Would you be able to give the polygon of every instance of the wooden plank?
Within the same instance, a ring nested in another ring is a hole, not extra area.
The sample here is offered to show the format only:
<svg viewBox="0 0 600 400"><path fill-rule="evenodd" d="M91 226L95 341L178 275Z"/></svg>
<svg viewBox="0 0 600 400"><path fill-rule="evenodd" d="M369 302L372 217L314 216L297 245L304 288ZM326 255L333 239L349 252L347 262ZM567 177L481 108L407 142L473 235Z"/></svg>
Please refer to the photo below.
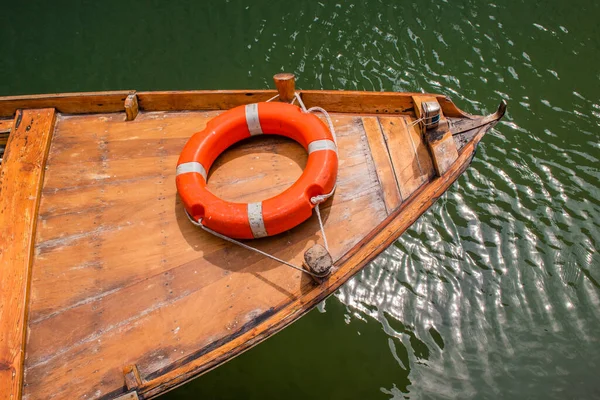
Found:
<svg viewBox="0 0 600 400"><path fill-rule="evenodd" d="M220 111L185 112L180 113L148 112L140 114L134 121L130 121L126 124L121 123L124 119L122 114L100 114L90 115L83 119L79 116L63 116L54 133L53 150L53 155L49 161L51 166L64 163L70 165L86 162L155 156L158 151L175 155L179 154L185 143L191 135L204 129L208 121L223 112Z"/></svg>
<svg viewBox="0 0 600 400"><path fill-rule="evenodd" d="M423 184L427 182L433 176L434 172L430 157L424 144L421 139L421 135L403 118L395 117L382 117L378 117L389 151L393 167L399 186L402 198L405 202L415 190Z"/></svg>
<svg viewBox="0 0 600 400"><path fill-rule="evenodd" d="M268 100L277 94L277 91L271 90L249 91L234 90L230 91L180 91L148 92L138 92L137 95L140 109L146 111L171 111L194 110L224 110L247 104Z"/></svg>
<svg viewBox="0 0 600 400"><path fill-rule="evenodd" d="M505 100L502 100L498 107L497 111L492 114L486 116L480 117L470 117L470 119L462 118L464 119L459 119L451 125L450 130L453 135L457 134L486 125L490 123L498 120L503 117L507 109L507 104Z"/></svg>
<svg viewBox="0 0 600 400"><path fill-rule="evenodd" d="M301 91L301 96L307 108L315 106L319 106L330 112L355 113L394 114L407 113L412 111L413 105L411 94L407 93L385 92L336 91L324 91Z"/></svg>
<svg viewBox="0 0 600 400"><path fill-rule="evenodd" d="M33 241L36 225L40 191L42 184L45 164L55 120L55 109L50 109L18 111L15 119L14 130L10 138L0 174L0 253L0 263L2 270L0 283L0 399L20 399L22 389L25 334L25 322L27 318L27 308L32 260Z"/></svg>
<svg viewBox="0 0 600 400"><path fill-rule="evenodd" d="M117 397L113 398L113 400L139 400L139 398L136 391L131 391L133 392L126 393Z"/></svg>
<svg viewBox="0 0 600 400"><path fill-rule="evenodd" d="M48 107L55 108L58 112L72 114L111 112L119 112L124 111L124 101L131 91L114 91L110 92L69 93L55 94L31 95L0 97L0 117L12 117L18 109L46 108Z"/></svg>
<svg viewBox="0 0 600 400"><path fill-rule="evenodd" d="M427 133L426 138L430 151L431 156L436 172L440 176L447 172L452 164L458 159L458 152L456 143L450 131L446 130L442 130L442 131Z"/></svg>
<svg viewBox="0 0 600 400"><path fill-rule="evenodd" d="M401 204L402 200L398 184L384 137L377 117L362 117L362 121L368 141L370 151L374 161L377 174L382 190L384 200L388 213L394 210Z"/></svg>

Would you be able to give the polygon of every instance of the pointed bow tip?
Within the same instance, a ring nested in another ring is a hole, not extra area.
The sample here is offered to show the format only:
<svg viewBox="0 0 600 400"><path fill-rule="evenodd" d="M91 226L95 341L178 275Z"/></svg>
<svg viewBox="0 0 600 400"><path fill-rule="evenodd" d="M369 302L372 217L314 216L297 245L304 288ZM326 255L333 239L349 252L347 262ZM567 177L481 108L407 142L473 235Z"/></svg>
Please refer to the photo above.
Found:
<svg viewBox="0 0 600 400"><path fill-rule="evenodd" d="M496 114L498 120L502 118L505 114L507 109L507 104L506 100L502 99L495 114Z"/></svg>

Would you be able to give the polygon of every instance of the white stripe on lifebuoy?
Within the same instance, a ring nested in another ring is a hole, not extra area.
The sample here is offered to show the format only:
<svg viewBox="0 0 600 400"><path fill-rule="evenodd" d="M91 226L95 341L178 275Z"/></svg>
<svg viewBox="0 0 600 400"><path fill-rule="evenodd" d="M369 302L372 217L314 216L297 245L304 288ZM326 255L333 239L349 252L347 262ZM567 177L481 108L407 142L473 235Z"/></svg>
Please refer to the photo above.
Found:
<svg viewBox="0 0 600 400"><path fill-rule="evenodd" d="M192 172L199 173L205 178L205 182L207 178L207 174L205 168L198 162L189 162L178 165L176 169L176 175L179 175Z"/></svg>
<svg viewBox="0 0 600 400"><path fill-rule="evenodd" d="M308 153L310 154L316 151L327 150L331 150L336 152L337 155L337 147L335 143L331 140L323 139L325 140L318 140L311 142L308 146Z"/></svg>
<svg viewBox="0 0 600 400"><path fill-rule="evenodd" d="M250 104L245 106L245 113L247 125L251 136L263 134L262 128L260 124L259 116L258 111L258 103Z"/></svg>
<svg viewBox="0 0 600 400"><path fill-rule="evenodd" d="M254 238L259 238L268 236L264 223L262 212L262 202L258 202L254 203L248 203L248 214L249 224Z"/></svg>

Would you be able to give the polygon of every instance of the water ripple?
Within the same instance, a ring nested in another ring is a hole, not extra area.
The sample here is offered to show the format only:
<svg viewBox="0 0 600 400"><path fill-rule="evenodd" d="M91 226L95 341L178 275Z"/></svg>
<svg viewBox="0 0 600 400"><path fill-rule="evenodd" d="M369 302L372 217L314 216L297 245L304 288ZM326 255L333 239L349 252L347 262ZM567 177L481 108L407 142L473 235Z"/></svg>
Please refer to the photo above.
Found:
<svg viewBox="0 0 600 400"><path fill-rule="evenodd" d="M287 2L232 0L225 2L144 4L124 3L110 11L91 1L82 8L39 2L12 2L10 11L0 15L4 55L1 66L17 79L0 80L2 94L42 93L124 89L153 90L269 88L272 74L285 70L297 74L299 88L436 92L449 96L465 111L476 114L492 113L501 98L509 100L509 114L483 140L471 167L444 196L395 243L337 292L334 298L271 340L171 395L213 398L304 398L322 394L327 398L600 398L596 375L600 367L600 205L600 76L597 65L600 44L597 25L600 3L589 0L530 2L510 0L502 2L427 0L405 4L387 1ZM324 337L326 346L306 346L307 337Z"/></svg>

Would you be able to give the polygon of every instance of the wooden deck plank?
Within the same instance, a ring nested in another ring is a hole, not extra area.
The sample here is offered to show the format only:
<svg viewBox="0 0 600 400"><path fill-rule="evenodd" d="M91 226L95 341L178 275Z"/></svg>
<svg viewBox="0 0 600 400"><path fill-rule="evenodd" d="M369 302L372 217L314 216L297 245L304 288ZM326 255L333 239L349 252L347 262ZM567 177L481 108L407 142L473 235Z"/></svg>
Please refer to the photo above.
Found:
<svg viewBox="0 0 600 400"><path fill-rule="evenodd" d="M143 377L151 376L216 341L237 331L263 313L272 313L271 308L297 299L308 290L316 290L311 280L300 273L242 249L223 246L220 250L146 279L119 292L65 311L61 314L33 325L28 356L28 386L45 396L51 393L62 394L63 388L56 387L56 383L64 379L66 368L76 370L83 384L77 396L94 393L99 378L93 374L105 365L137 364ZM319 231L315 220L298 228L285 239L287 245L275 254L281 257L297 263ZM371 199L365 198L357 204L363 211L355 213L349 222L366 226L373 223L373 215L367 206ZM121 371L117 368L103 371L102 382L117 386L123 379ZM338 223L327 228L334 238L340 237L335 230L345 230L349 227ZM199 231L205 249L207 241L218 240ZM98 325L105 327L102 334L97 335ZM67 337L59 332L70 332Z"/></svg>
<svg viewBox="0 0 600 400"><path fill-rule="evenodd" d="M176 195L174 168L180 149L176 144L160 147L156 143L179 140L183 132L191 136L204 113L193 112L167 116L173 122L144 125L152 113L141 113L134 121L126 122L107 116L72 116L60 119L48 162L53 167L48 170L41 203L30 310L26 393L42 397L52 394L75 397L100 392L104 394L123 387L122 366L136 363L144 377L160 373L206 346L235 332L262 312L271 313L270 308L297 300L308 290L315 290L312 280L298 272L211 236L190 224ZM337 193L321 209L332 255L338 259L387 215L360 117L332 115L336 127L341 161ZM227 151L216 162L209 176L209 188L222 198L230 196L240 201L273 195L295 181L306 161L306 153L300 146L286 139L264 137L248 141ZM252 241L252 245L299 264L304 250L323 239L314 215L308 222L271 240ZM69 178L69 169L76 171L92 170L112 176L96 181L79 177ZM139 124L146 128L135 131L134 148L125 146L123 125ZM85 118L94 122L94 130L114 139L106 142L101 136L76 131L85 125ZM75 137L90 154L62 144ZM138 178L129 180L130 173L122 170L138 166ZM267 176L255 175L252 168L269 168ZM176 349L156 346L176 342ZM65 373L66 364L76 375ZM104 149L98 150L98 144L104 141ZM237 195L230 187L238 187ZM70 384L76 378L79 385Z"/></svg>
<svg viewBox="0 0 600 400"><path fill-rule="evenodd" d="M384 199L388 213L394 210L401 204L402 200L397 180L395 175L390 157L380 125L377 117L363 117L362 120L368 141L371 154L374 160L379 181L382 188Z"/></svg>
<svg viewBox="0 0 600 400"><path fill-rule="evenodd" d="M0 173L0 252L0 263L2 270L0 281L0 399L20 399L22 387L27 309L34 241L40 192L43 180L44 168L55 120L55 109L50 109L18 111L15 119L14 130L9 139L8 149Z"/></svg>
<svg viewBox="0 0 600 400"><path fill-rule="evenodd" d="M72 204L65 204L65 213L54 214L46 211L46 206L55 205L62 192L56 192L56 175L61 176L60 183L70 188L74 186L69 177L70 166L62 164L48 171L44 190L50 192L53 201L47 203L44 195L40 212L42 228L39 233L36 252L40 269L40 275L34 275L35 286L33 291L32 314L38 314L38 304L43 312L53 308L52 304L58 303L60 308L67 306L65 296L71 296L74 303L96 295L98 291L111 290L118 284L115 279L126 281L133 278L131 274L136 272L140 276L163 267L165 256L160 246L147 242L155 235L145 235L145 231L161 230L166 237L176 237L181 241L180 224L184 227L184 232L189 235L192 228L187 222L184 214L178 215L178 224L163 222L163 207L168 212L175 203L174 168L166 168L163 175L159 174L160 164L176 164L177 155L157 155L157 159L170 159L168 163L146 159L135 168L122 168L121 160L116 161L119 168L110 169L117 174L119 170L134 171L141 175L148 175L155 178L130 181L126 180L118 181L120 190L115 190L112 184L104 185L112 176L92 184L87 180L78 182L85 183L84 194L92 187L93 192L80 198L73 189L65 192ZM365 149L351 137L347 136L344 129L340 128L338 138L345 150L343 159L346 173L340 173L338 185L343 188L335 201L350 201L349 192L359 196L361 191L368 192L373 183L367 172L369 167L365 164ZM241 171L231 160L236 158L251 169L257 151L244 150L245 146L232 151L230 159L227 153L218 162L209 180L209 185L219 195L230 193L230 176L245 176L245 171ZM238 192L257 197L275 195L273 181L281 181L280 189L293 184L299 172L282 165L280 170L276 169L264 179L245 179L237 182ZM106 265L119 264L119 276L107 275L105 280L97 271L100 260ZM287 157L299 157L300 163L305 162L306 155L298 152L296 146L290 147L287 141L284 146L277 146L279 152L294 149ZM170 249L169 263L187 262L186 253L182 254L176 249ZM73 269L70 278L53 284L51 277L61 273L68 266ZM141 250L123 253L123 249L127 241L129 246ZM273 165L280 156L274 153L269 158L268 165ZM131 195L141 190L146 195L138 201ZM104 171L93 168L94 174L104 174ZM143 264L149 264L145 270L139 271ZM71 228L62 229L67 223ZM353 160L364 160L357 164ZM96 201L90 203L90 196ZM41 299L37 302L39 291ZM275 144L282 141L275 139Z"/></svg>
<svg viewBox="0 0 600 400"><path fill-rule="evenodd" d="M404 201L409 198L412 193L423 184L429 181L434 174L433 166L425 145L422 141L421 136L404 118L378 116L389 151L393 166L400 189L401 196Z"/></svg>

